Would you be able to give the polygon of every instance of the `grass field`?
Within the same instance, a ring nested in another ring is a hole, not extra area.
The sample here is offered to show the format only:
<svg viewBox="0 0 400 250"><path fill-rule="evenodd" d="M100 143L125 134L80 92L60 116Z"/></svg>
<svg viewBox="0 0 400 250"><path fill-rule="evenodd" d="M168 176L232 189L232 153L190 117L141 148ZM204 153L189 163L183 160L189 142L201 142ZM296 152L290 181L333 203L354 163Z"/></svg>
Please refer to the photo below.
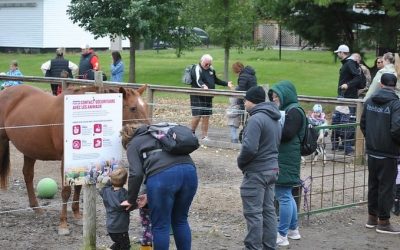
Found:
<svg viewBox="0 0 400 250"><path fill-rule="evenodd" d="M251 65L256 71L259 85L267 84L272 85L280 80L289 80L293 82L297 88L299 95L324 96L332 97L336 96L336 89L340 65L340 61L335 62L333 53L329 51L300 51L282 50L282 60L279 60L279 50L269 50L259 51L247 49L240 53L236 49L232 49L230 56L230 65L236 61L240 61L246 65ZM186 52L181 58L177 58L172 49L156 51L152 50L137 51L136 60L136 81L139 83L144 83L175 86L187 86L181 83L181 76L184 68L189 64L198 62L202 54L208 53L212 55L214 59L214 68L221 79L223 75L223 49L217 48L199 48L190 52ZM0 72L4 72L8 70L10 61L14 59L18 60L22 73L27 76L43 76L40 67L42 63L54 57L54 53L40 54L26 54L0 53ZM99 51L98 53L102 70L109 76L111 59L111 51ZM123 51L122 55L125 66L125 81L128 81L129 51ZM79 64L80 53L67 53L64 57L78 64ZM366 53L370 60L366 62L371 65L374 58L372 54ZM230 71L230 80L236 83L237 77ZM42 88L48 88L44 84Z"/></svg>

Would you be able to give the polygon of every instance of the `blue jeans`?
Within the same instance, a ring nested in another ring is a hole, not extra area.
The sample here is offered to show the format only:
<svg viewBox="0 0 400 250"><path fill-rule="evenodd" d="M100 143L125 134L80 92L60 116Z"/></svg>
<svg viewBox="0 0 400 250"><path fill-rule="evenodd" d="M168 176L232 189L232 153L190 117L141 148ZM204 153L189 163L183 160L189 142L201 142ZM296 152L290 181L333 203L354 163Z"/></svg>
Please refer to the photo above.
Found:
<svg viewBox="0 0 400 250"><path fill-rule="evenodd" d="M191 250L191 231L188 222L188 212L197 189L198 183L197 175L195 166L188 164L177 164L158 173L149 177L146 184L147 190L148 204L151 211L150 218L152 224L153 242L154 249L161 250L168 250L170 238L169 234L171 225L174 233L175 243L178 250Z"/></svg>
<svg viewBox="0 0 400 250"><path fill-rule="evenodd" d="M230 136L231 140L238 140L237 128L234 126L231 125L229 126L230 130Z"/></svg>
<svg viewBox="0 0 400 250"><path fill-rule="evenodd" d="M294 198L292 194L292 187L276 185L275 188L275 196L279 204L279 220L278 231L281 236L286 236L289 229L292 230L296 229L298 225L297 206Z"/></svg>

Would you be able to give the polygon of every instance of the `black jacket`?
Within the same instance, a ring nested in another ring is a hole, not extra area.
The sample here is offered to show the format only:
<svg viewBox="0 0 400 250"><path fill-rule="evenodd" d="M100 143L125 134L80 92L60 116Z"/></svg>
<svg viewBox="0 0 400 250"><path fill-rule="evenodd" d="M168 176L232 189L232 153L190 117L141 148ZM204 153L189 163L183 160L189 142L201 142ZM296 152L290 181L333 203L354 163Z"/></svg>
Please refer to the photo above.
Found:
<svg viewBox="0 0 400 250"><path fill-rule="evenodd" d="M129 203L135 206L137 197L144 177L148 177L160 172L177 164L185 164L185 163L194 165L194 163L189 155L172 155L165 151L161 151L150 153L149 152L156 149L160 149L161 147L158 140L149 133L146 133L147 129L147 125L145 125L137 129L132 139L127 146L127 157L129 164L128 193L128 199ZM144 154L146 154L146 159L144 159Z"/></svg>
<svg viewBox="0 0 400 250"><path fill-rule="evenodd" d="M199 64L193 67L192 73L191 71L192 77L192 82L191 86L194 88L202 88L202 85L206 85L209 89L215 89L215 84L226 86L228 85L227 82L223 81L218 78L217 78L215 70L211 67L210 68L206 70L202 68L200 64Z"/></svg>
<svg viewBox="0 0 400 250"><path fill-rule="evenodd" d="M254 69L252 67L248 66L246 66L239 74L238 81L238 85L236 88L237 91L246 91L252 87L257 85L257 80Z"/></svg>
<svg viewBox="0 0 400 250"><path fill-rule="evenodd" d="M340 73L338 85L338 96L341 96L347 98L351 98L355 99L358 98L358 89L361 89L365 87L364 83L363 82L362 71L358 63L349 57L347 57L341 61L342 65L341 70L340 68ZM339 87L344 84L348 84L348 88L347 90L343 90Z"/></svg>
<svg viewBox="0 0 400 250"><path fill-rule="evenodd" d="M400 102L398 97L392 89L387 88L383 88L379 90L366 101L364 105L364 109L361 117L360 128L366 139L366 152L369 154L382 157L397 158L400 154Z"/></svg>

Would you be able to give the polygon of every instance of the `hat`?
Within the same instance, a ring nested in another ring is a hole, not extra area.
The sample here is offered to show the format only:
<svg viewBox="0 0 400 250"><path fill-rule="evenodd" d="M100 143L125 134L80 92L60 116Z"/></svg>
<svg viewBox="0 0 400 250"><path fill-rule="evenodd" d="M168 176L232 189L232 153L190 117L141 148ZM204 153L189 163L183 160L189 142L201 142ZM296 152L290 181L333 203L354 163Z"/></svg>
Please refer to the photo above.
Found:
<svg viewBox="0 0 400 250"><path fill-rule="evenodd" d="M313 107L313 112L320 113L324 112L323 111L323 109L321 105L321 104L315 104Z"/></svg>
<svg viewBox="0 0 400 250"><path fill-rule="evenodd" d="M265 102L266 96L265 90L260 86L254 86L247 90L247 91L245 95L245 99L255 104L262 103L260 102Z"/></svg>
<svg viewBox="0 0 400 250"><path fill-rule="evenodd" d="M350 114L350 110L348 106L336 106L335 110L341 113L346 114Z"/></svg>
<svg viewBox="0 0 400 250"><path fill-rule="evenodd" d="M57 48L56 50L56 54L59 55L63 55L64 51L64 48Z"/></svg>
<svg viewBox="0 0 400 250"><path fill-rule="evenodd" d="M344 45L340 45L336 51L334 51L334 53L343 52L349 53L350 51L350 50L348 46L343 44Z"/></svg>
<svg viewBox="0 0 400 250"><path fill-rule="evenodd" d="M397 81L397 77L394 74L390 73L384 73L383 75L382 73L381 79L382 80L380 80L382 84L386 86L390 86L392 87L396 86Z"/></svg>

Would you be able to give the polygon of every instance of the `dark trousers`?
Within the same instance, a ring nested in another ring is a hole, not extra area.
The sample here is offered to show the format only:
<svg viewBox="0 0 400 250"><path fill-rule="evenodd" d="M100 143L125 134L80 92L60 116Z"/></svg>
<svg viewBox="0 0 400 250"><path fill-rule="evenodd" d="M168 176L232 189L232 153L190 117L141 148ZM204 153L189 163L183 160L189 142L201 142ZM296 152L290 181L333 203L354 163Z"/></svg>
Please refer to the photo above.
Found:
<svg viewBox="0 0 400 250"><path fill-rule="evenodd" d="M109 233L110 236L114 243L110 248L113 250L130 250L130 241L128 232L124 232L126 233Z"/></svg>
<svg viewBox="0 0 400 250"><path fill-rule="evenodd" d="M386 220L390 218L390 211L392 207L394 198L393 189L397 174L397 160L392 158L379 159L369 156L368 159L368 168L369 172L368 183L368 214L376 216L381 220Z"/></svg>
<svg viewBox="0 0 400 250"><path fill-rule="evenodd" d="M55 97L57 95L57 91L58 91L59 84L51 84L51 87L52 93Z"/></svg>

